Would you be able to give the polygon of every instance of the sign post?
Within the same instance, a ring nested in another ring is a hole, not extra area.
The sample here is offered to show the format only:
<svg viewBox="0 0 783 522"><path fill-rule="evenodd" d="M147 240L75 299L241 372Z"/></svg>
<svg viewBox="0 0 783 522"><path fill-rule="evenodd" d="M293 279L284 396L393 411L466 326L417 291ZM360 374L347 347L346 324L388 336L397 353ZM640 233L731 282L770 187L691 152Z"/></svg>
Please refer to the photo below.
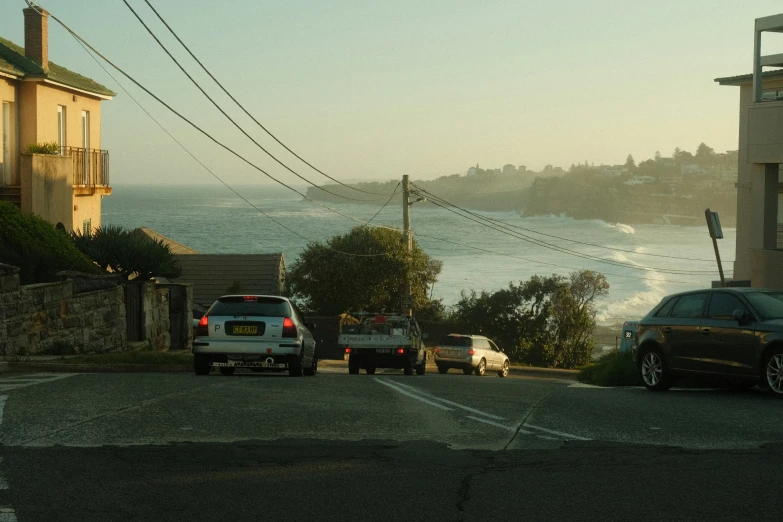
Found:
<svg viewBox="0 0 783 522"><path fill-rule="evenodd" d="M720 239L724 238L718 212L713 212L708 208L705 211L705 215L710 235L712 240L720 276L722 287L726 287L725 279L721 261L717 241L717 239Z"/></svg>

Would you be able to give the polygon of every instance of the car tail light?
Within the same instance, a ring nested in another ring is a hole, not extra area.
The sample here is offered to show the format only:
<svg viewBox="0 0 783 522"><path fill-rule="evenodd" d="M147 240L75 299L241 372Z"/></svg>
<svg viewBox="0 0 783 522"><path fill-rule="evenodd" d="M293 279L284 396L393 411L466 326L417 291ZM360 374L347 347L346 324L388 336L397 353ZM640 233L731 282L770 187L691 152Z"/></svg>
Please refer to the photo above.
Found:
<svg viewBox="0 0 783 522"><path fill-rule="evenodd" d="M283 328L282 337L287 338L297 338L297 330L296 326L291 318L285 317L283 324Z"/></svg>
<svg viewBox="0 0 783 522"><path fill-rule="evenodd" d="M351 353L351 349L350 347L346 347L345 349L345 353L349 354Z"/></svg>
<svg viewBox="0 0 783 522"><path fill-rule="evenodd" d="M402 347L398 347L396 351L397 354L403 354L405 353L405 349Z"/></svg>
<svg viewBox="0 0 783 522"><path fill-rule="evenodd" d="M470 348L468 352L469 355L473 355L475 354L475 350L472 348Z"/></svg>
<svg viewBox="0 0 783 522"><path fill-rule="evenodd" d="M208 327L209 323L207 315L204 315L199 322L197 327L196 336L208 336Z"/></svg>
<svg viewBox="0 0 783 522"><path fill-rule="evenodd" d="M439 347L435 347L434 352L435 353L439 353Z"/></svg>

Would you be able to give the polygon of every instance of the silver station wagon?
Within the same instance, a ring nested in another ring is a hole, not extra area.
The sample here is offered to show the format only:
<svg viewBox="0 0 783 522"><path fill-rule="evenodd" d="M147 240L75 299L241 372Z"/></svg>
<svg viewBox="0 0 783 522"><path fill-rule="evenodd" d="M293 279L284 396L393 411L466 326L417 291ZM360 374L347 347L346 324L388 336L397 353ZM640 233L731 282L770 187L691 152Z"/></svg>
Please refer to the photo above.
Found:
<svg viewBox="0 0 783 522"><path fill-rule="evenodd" d="M500 377L507 377L509 372L509 359L495 343L486 337L474 335L450 334L435 350L434 359L440 374L446 374L450 368L461 369L467 375L474 373L478 376L482 376L487 371L496 371Z"/></svg>

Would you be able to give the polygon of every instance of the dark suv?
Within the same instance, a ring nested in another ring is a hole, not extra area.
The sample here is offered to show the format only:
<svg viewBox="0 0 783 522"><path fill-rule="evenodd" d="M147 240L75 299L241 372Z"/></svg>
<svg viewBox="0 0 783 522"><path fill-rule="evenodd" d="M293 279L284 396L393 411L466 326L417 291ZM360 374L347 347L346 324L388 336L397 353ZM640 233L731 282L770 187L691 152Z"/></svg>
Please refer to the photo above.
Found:
<svg viewBox="0 0 783 522"><path fill-rule="evenodd" d="M687 292L665 297L640 323L632 353L646 387L651 390L662 391L670 388L674 379L679 376L721 376L741 385L756 383L779 397L783 397L783 290L771 290L752 288L722 288Z"/></svg>

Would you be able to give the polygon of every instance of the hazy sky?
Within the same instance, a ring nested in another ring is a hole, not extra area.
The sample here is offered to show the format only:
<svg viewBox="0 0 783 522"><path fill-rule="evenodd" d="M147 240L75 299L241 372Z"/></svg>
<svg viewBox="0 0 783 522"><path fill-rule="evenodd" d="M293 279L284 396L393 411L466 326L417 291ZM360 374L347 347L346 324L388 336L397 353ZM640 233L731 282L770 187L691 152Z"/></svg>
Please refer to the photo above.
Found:
<svg viewBox="0 0 783 522"><path fill-rule="evenodd" d="M153 4L208 67L277 137L321 169L339 178L397 178L404 173L426 178L466 171L469 166L498 167L510 163L538 170L547 163L566 167L575 162L622 163L629 152L639 161L659 150L666 156L677 146L693 151L702 140L719 151L737 148L738 89L714 84L715 77L751 72L753 19L783 11L780 3L772 0L544 1L393 0L389 1L153 0ZM41 4L153 91L279 178L292 183L296 179L258 150L217 112L173 65L120 0L41 0ZM112 183L209 183L211 178L165 135L56 23L50 22L49 59L93 78L119 93L113 101L103 103L103 147L111 151ZM230 183L262 182L263 177L184 126L157 104L123 79L126 88L172 132ZM23 0L3 0L0 9L0 35L23 45ZM258 140L312 180L324 180L282 150L234 108L230 109ZM186 56L141 0L130 0L180 58ZM765 43L765 52L783 52L783 37ZM219 93L187 58L186 64L212 93Z"/></svg>

